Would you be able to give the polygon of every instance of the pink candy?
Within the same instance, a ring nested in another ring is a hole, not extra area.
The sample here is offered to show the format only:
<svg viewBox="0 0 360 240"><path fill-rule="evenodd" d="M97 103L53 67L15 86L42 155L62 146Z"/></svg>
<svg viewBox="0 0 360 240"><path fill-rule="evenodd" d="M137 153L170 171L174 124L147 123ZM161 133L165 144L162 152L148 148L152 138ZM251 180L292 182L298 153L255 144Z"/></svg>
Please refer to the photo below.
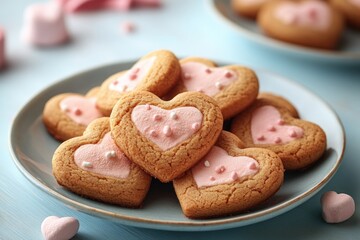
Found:
<svg viewBox="0 0 360 240"><path fill-rule="evenodd" d="M5 35L4 31L0 26L0 69L4 67L6 62L5 57Z"/></svg>
<svg viewBox="0 0 360 240"><path fill-rule="evenodd" d="M350 218L355 212L355 204L354 199L350 196L346 194L342 193L339 194L333 191L329 191L329 192L324 193L321 199L323 219L328 223L339 223L344 221Z"/></svg>
<svg viewBox="0 0 360 240"><path fill-rule="evenodd" d="M70 239L74 236L75 236L78 231L79 227L79 221L76 219L72 217L64 217L60 218L56 216L50 216L46 218L45 218L41 225L41 229L43 236L45 240L65 240Z"/></svg>

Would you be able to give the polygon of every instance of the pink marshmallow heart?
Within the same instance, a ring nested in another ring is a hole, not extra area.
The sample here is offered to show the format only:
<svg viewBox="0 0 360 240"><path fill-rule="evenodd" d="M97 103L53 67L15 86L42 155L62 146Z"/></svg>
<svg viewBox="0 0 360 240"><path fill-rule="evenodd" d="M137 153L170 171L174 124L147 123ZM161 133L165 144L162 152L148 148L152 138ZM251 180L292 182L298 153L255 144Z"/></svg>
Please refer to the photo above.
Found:
<svg viewBox="0 0 360 240"><path fill-rule="evenodd" d="M132 110L131 118L138 130L147 138L154 143L160 148L165 151L177 145L191 137L196 132L201 128L203 115L196 107L180 107L168 110L152 105L138 105Z"/></svg>
<svg viewBox="0 0 360 240"><path fill-rule="evenodd" d="M220 92L224 88L234 82L238 79L237 73L229 69L212 67L209 67L203 64L196 62L187 62L182 64L181 63L182 72L183 76L182 77L185 88L189 91L196 91L201 92L209 96L213 96Z"/></svg>
<svg viewBox="0 0 360 240"><path fill-rule="evenodd" d="M104 137L99 143L95 144L88 144L80 146L74 153L74 159L76 164L81 168L88 171L100 174L105 176L109 176L119 178L125 178L129 175L130 171L130 161L117 146L111 136L111 133L106 133Z"/></svg>
<svg viewBox="0 0 360 240"><path fill-rule="evenodd" d="M103 116L101 112L97 109L96 104L96 98L89 98L81 96L69 96L65 98L60 102L60 106L61 110L65 112L69 118L70 118L75 122L79 124L87 126L93 120Z"/></svg>
<svg viewBox="0 0 360 240"><path fill-rule="evenodd" d="M60 218L56 216L50 216L46 218L45 218L41 225L41 229L43 236L46 240L68 240L75 236L78 231L79 227L79 221L76 219L72 217L64 217Z"/></svg>
<svg viewBox="0 0 360 240"><path fill-rule="evenodd" d="M195 181L198 187L206 187L221 184L230 183L242 178L246 176L253 175L259 171L259 166L258 162L254 159L246 156L231 156L223 149L215 145L206 156L196 165L192 169L192 173Z"/></svg>
<svg viewBox="0 0 360 240"><path fill-rule="evenodd" d="M329 192L324 193L321 199L323 219L328 223L339 223L344 221L348 219L354 214L355 210L355 204L354 199L350 196L346 194L342 193L339 194L333 191L329 191Z"/></svg>
<svg viewBox="0 0 360 240"><path fill-rule="evenodd" d="M272 106L262 106L254 111L252 115L251 122L251 133L254 144L284 144L290 142L294 140L302 137L304 133L303 129L297 126L285 125L278 110Z"/></svg>
<svg viewBox="0 0 360 240"><path fill-rule="evenodd" d="M314 0L312 1L301 2L299 3L287 2L282 4L277 8L275 12L275 16L284 23L289 25L304 26L309 27L320 30L326 30L331 24L331 14L329 6L325 3L321 1Z"/></svg>

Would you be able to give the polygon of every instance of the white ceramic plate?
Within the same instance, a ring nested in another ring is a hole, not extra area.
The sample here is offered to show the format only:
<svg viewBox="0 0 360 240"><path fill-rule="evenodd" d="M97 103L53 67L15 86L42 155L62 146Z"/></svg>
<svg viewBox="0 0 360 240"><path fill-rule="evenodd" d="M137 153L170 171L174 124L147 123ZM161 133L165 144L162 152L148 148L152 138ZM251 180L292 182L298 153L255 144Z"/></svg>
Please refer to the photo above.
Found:
<svg viewBox="0 0 360 240"><path fill-rule="evenodd" d="M72 92L85 93L91 88L98 85L107 77L116 72L128 69L132 66L133 62L128 62L104 66L72 76L50 86L42 91L26 104L18 114L13 123L10 136L10 148L15 164L24 175L36 186L67 205L80 211L127 225L157 229L183 231L195 231L223 229L244 226L271 218L290 210L307 200L322 188L335 173L341 161L344 149L344 134L342 126L338 118L328 105L312 93L291 81L263 71L257 71L260 80L261 90L270 91L282 95L290 100L297 108L302 118L312 121L320 125L326 132L328 139L328 149L325 155L318 164L305 171L294 173L287 173L282 187L269 201L250 212L225 217L203 220L192 220L185 217L182 212L171 184L163 184L154 180L142 209L129 209L90 200L79 196L70 192L58 185L52 174L51 165L52 156L59 143L48 134L41 120L44 105L52 96L66 92Z"/></svg>
<svg viewBox="0 0 360 240"><path fill-rule="evenodd" d="M230 4L230 0L205 0L205 2L209 4L212 11L220 20L226 23L242 36L250 40L271 48L275 49L283 53L294 54L304 57L326 61L331 61L339 63L360 63L360 31L348 28L346 29L341 41L339 49L334 51L316 49L288 43L268 37L261 32L255 21L237 15L232 9Z"/></svg>

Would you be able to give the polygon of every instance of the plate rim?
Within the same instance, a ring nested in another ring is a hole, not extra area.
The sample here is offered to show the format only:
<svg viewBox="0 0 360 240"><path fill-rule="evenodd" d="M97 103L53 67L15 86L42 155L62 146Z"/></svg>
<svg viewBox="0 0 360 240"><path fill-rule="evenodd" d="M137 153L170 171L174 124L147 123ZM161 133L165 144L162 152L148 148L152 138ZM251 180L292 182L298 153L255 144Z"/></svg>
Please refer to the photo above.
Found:
<svg viewBox="0 0 360 240"><path fill-rule="evenodd" d="M268 37L267 36L250 31L237 24L225 15L218 9L217 4L221 2L231 1L229 0L211 0L209 1L205 0L205 2L208 2L212 13L219 19L224 23L246 38L250 39L259 44L266 46L285 52L290 52L293 54L299 54L303 56L313 57L320 58L324 60L332 61L347 60L345 61L354 60L360 60L360 51L352 52L338 52L325 50L313 48L308 47L289 43Z"/></svg>
<svg viewBox="0 0 360 240"><path fill-rule="evenodd" d="M68 76L52 83L42 89L27 101L16 114L11 126L8 139L10 153L13 161L16 166L25 177L29 181L44 192L58 200L62 203L81 212L112 220L114 221L114 216L116 221L126 225L160 230L185 231L218 230L244 226L259 222L261 222L279 215L292 209L303 203L316 193L330 181L340 166L343 159L346 144L345 131L344 127L338 115L330 105L320 97L302 85L285 77L267 70L254 68L255 72L259 71L277 78L281 78L281 81L289 82L312 96L325 105L334 117L339 126L342 134L341 138L342 142L341 152L339 152L335 163L330 170L321 180L317 182L315 186L301 194L276 206L242 216L230 216L224 219L207 219L191 222L159 220L140 218L112 212L94 207L77 201L65 196L59 192L51 188L31 174L25 167L17 157L15 146L16 146L15 140L16 124L25 113L30 105L34 104L43 94L59 85L63 84L70 81L74 78L105 68L109 68L113 66L122 66L132 64L136 61L130 60L101 65L97 67L90 68ZM243 225L238 223L249 220L249 222ZM218 61L221 65L226 64L226 61ZM259 221L255 220L260 217L263 218ZM254 221L250 221L252 218Z"/></svg>

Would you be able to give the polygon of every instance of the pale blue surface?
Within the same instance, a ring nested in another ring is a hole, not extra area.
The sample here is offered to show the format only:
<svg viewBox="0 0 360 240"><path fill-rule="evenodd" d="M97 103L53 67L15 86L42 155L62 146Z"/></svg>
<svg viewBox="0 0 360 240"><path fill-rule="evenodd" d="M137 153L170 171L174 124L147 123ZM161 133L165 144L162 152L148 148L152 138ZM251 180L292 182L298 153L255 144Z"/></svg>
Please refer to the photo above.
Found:
<svg viewBox="0 0 360 240"><path fill-rule="evenodd" d="M319 199L323 192L331 190L348 193L354 197L356 204L360 207L360 156L360 128L358 124L360 117L360 62L349 64L337 64L312 61L295 56L287 56L240 38L238 34L215 18L203 1L166 1L162 9L140 9L125 13L111 12L103 12L69 17L69 26L74 40L66 46L50 49L37 49L26 46L20 40L23 8L34 1L25 0L3 1L0 10L0 24L5 28L7 35L7 55L11 66L6 71L0 72L0 106L2 110L0 124L0 239L41 239L40 224L45 217L52 215L77 217L82 225L76 239L238 239L360 239L360 210L347 222L335 225L326 224L321 220ZM128 227L81 213L69 208L32 185L18 170L13 163L8 148L8 137L12 120L20 108L39 91L60 79L85 69L104 64L138 58L147 52L161 48L170 49L180 56L195 55L240 64L244 64L278 73L302 84L320 96L332 106L341 118L347 134L347 145L343 162L339 170L330 182L320 192L307 202L289 212L265 222L234 229L210 232L171 232ZM137 31L129 36L120 33L120 23L124 20L133 21L137 26Z"/></svg>

